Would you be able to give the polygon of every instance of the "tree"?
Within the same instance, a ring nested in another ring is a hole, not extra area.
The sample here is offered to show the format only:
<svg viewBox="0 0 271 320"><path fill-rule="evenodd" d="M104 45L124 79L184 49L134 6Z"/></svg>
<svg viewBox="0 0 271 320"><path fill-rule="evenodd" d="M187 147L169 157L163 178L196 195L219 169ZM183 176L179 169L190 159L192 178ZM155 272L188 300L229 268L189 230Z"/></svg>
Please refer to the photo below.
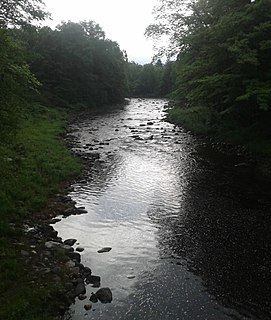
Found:
<svg viewBox="0 0 271 320"><path fill-rule="evenodd" d="M124 96L125 86L125 76L124 72L125 58L117 43L106 39L104 33L98 24L92 21L75 23L68 21L58 26L56 30L52 30L47 27L41 29L36 32L35 40L33 44L33 35L30 36L31 45L29 47L34 48L36 55L31 63L31 68L43 85L43 92L46 92L47 96L52 95L54 100L66 105L83 104L88 106L99 105L105 105L122 101Z"/></svg>
<svg viewBox="0 0 271 320"><path fill-rule="evenodd" d="M44 4L42 0L1 0L0 5L0 28L6 28L12 26L22 26L30 24L34 21L40 21L44 19L50 15L44 11Z"/></svg>
<svg viewBox="0 0 271 320"><path fill-rule="evenodd" d="M205 106L221 112L230 112L234 110L245 110L246 114L255 115L256 110L262 109L266 110L270 108L271 100L271 65L269 57L271 53L270 35L271 31L271 2L267 0L260 0L253 2L247 0L239 1L206 0L182 1L167 1L161 0L161 5L157 10L157 16L162 20L156 24L148 27L146 33L150 36L162 36L166 33L170 36L172 47L177 53L178 75L176 97L183 106Z"/></svg>

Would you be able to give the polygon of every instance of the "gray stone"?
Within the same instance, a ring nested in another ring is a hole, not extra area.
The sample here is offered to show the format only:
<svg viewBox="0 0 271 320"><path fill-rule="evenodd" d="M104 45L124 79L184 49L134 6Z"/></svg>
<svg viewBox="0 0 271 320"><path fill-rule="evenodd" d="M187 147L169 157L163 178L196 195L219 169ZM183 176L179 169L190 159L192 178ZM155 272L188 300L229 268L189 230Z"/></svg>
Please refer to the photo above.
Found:
<svg viewBox="0 0 271 320"><path fill-rule="evenodd" d="M74 250L75 249L71 246L66 244L61 245L61 248L64 249L65 252L73 252Z"/></svg>
<svg viewBox="0 0 271 320"><path fill-rule="evenodd" d="M75 292L76 296L79 296L80 294L84 294L86 293L86 289L84 283L78 283L75 288Z"/></svg>
<svg viewBox="0 0 271 320"><path fill-rule="evenodd" d="M81 261L81 257L79 253L77 252L68 252L67 254L71 259L76 261L80 263Z"/></svg>
<svg viewBox="0 0 271 320"><path fill-rule="evenodd" d="M64 242L64 244L71 246L73 246L77 240L75 239L66 239Z"/></svg>
<svg viewBox="0 0 271 320"><path fill-rule="evenodd" d="M86 282L92 284L96 284L101 282L101 278L99 276L89 275L86 277Z"/></svg>
<svg viewBox="0 0 271 320"><path fill-rule="evenodd" d="M97 295L98 301L99 299L101 303L111 303L112 299L113 299L112 296L112 292L109 288L105 287L107 288L103 288L99 289L96 293L96 297Z"/></svg>
<svg viewBox="0 0 271 320"><path fill-rule="evenodd" d="M89 299L91 302L96 303L98 302L98 299L96 294L92 293L92 294Z"/></svg>
<svg viewBox="0 0 271 320"><path fill-rule="evenodd" d="M112 248L110 247L105 247L97 251L99 253L103 253L111 251Z"/></svg>

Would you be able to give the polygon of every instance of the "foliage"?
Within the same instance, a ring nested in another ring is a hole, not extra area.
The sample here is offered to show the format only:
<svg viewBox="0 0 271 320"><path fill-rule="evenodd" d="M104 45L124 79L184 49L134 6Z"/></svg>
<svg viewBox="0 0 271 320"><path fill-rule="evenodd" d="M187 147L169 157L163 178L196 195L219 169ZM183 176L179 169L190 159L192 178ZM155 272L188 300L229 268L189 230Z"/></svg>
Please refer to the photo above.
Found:
<svg viewBox="0 0 271 320"><path fill-rule="evenodd" d="M137 64L134 62L129 62L126 67L126 74L128 85L128 94L131 96L158 97L167 95L172 91L174 84L175 80L175 76L174 63L169 61L164 65L162 63L159 59L155 64L153 63L142 65Z"/></svg>
<svg viewBox="0 0 271 320"><path fill-rule="evenodd" d="M40 21L45 19L49 14L44 11L44 4L42 0L1 0L0 5L0 28L6 28L12 26L24 26L33 22L34 21Z"/></svg>
<svg viewBox="0 0 271 320"><path fill-rule="evenodd" d="M160 0L160 5L156 9L157 23L149 26L146 31L147 36L158 37L169 36L171 44L169 55L173 52L177 54L177 76L175 98L179 105L186 107L200 106L206 108L210 108L211 112L231 113L243 120L242 124L251 124L260 121L263 111L270 119L271 89L271 64L270 60L271 48L270 36L271 30L271 2L267 0L252 1L247 0L226 2L221 0L170 1Z"/></svg>
<svg viewBox="0 0 271 320"><path fill-rule="evenodd" d="M43 85L42 90L55 99L63 104L84 104L88 106L103 105L120 102L124 99L125 85L124 66L125 64L124 57L117 43L107 39L105 39L105 35L100 26L92 21L88 22L84 21L79 23L68 22L64 22L55 30L45 27L37 31L29 30L25 37L27 38L29 49L33 52L30 63L31 69Z"/></svg>

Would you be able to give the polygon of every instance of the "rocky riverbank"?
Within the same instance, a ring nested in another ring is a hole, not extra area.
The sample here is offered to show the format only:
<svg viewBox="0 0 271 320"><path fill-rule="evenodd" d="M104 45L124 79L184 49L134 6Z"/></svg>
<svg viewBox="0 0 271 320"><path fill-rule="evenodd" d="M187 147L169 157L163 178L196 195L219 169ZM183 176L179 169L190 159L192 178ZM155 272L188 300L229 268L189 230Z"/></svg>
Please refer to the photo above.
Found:
<svg viewBox="0 0 271 320"><path fill-rule="evenodd" d="M40 212L34 221L30 220L25 221L24 225L20 226L13 223L9 225L14 235L13 244L16 249L18 257L18 261L23 269L26 276L27 284L30 288L35 288L45 289L45 293L43 297L45 303L43 307L46 313L50 315L50 319L62 319L65 312L76 298L86 301L84 306L86 310L92 309L92 304L98 302L107 303L112 301L112 294L109 288L101 288L89 297L86 296L86 286L90 285L95 288L99 288L101 280L99 276L93 275L89 266L84 266L81 262L81 257L80 252L85 251L75 239L63 239L59 237L52 225L61 219L58 217L65 218L72 214L82 214L86 212L84 208L76 208L75 204L69 197L64 194L58 194L50 202L47 208Z"/></svg>

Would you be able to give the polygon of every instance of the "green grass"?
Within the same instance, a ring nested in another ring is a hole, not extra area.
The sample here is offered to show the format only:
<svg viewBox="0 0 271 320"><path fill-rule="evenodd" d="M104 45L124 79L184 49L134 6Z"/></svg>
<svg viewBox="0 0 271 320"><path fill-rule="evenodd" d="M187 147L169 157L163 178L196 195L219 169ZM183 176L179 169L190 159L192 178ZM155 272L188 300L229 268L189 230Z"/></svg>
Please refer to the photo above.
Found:
<svg viewBox="0 0 271 320"><path fill-rule="evenodd" d="M60 137L60 135L64 127L65 121L64 114L56 110L46 108L41 106L37 106L37 113L28 113L28 116L21 120L19 128L13 143L6 145L4 144L0 145L1 176L0 189L1 218L2 222L7 217L22 215L31 213L45 205L49 195L57 192L59 185L63 180L79 173L80 165L78 161L69 154Z"/></svg>
<svg viewBox="0 0 271 320"><path fill-rule="evenodd" d="M20 255L20 248L14 244L19 241L27 241L18 227L14 231L9 223L14 222L18 225L22 225L25 219L35 221L37 213L46 207L49 198L60 191L62 183L80 173L81 164L79 160L72 157L60 137L66 124L66 115L63 111L38 105L33 105L25 110L12 140L8 143L3 140L0 144L0 307L0 318L15 320L50 319L49 313L50 309L46 299L48 295L53 294L57 290L56 285L48 282L43 285L30 285L30 280Z"/></svg>

